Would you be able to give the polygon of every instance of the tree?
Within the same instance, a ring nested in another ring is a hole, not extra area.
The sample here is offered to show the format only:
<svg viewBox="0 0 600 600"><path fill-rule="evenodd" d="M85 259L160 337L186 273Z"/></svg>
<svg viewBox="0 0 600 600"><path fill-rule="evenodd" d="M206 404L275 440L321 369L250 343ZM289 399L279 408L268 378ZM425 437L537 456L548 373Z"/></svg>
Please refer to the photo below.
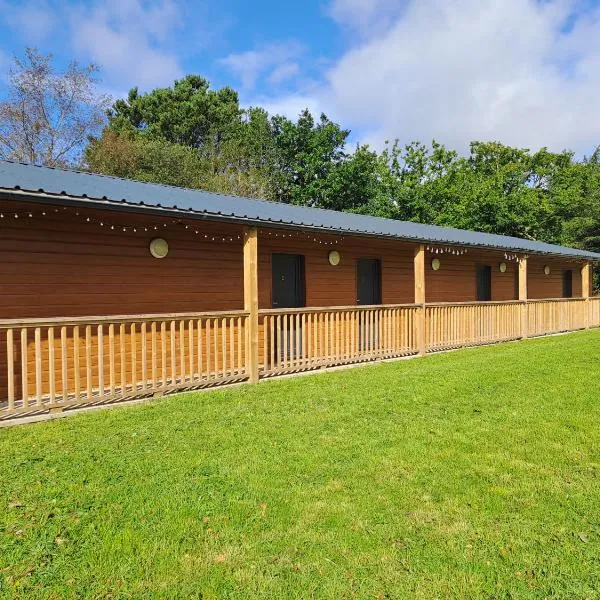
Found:
<svg viewBox="0 0 600 600"><path fill-rule="evenodd" d="M105 122L105 112L109 105L108 97L96 93L96 78L99 71L95 65L80 66L77 62L72 62L64 72L57 72L52 63L52 55L44 55L32 48L27 48L24 59L15 58L10 74L8 97L0 103L0 157L30 163L51 166L65 166L77 164L89 136L97 134Z"/></svg>
<svg viewBox="0 0 600 600"><path fill-rule="evenodd" d="M211 90L209 82L199 75L190 75L174 82L174 86L167 88L158 88L145 94L140 94L137 88L131 89L126 100L117 100L109 112L110 129L121 132L129 132L134 131L154 139L163 139L172 143L199 149L207 149L225 140L238 126L242 116L237 93L229 87L224 87L218 90Z"/></svg>

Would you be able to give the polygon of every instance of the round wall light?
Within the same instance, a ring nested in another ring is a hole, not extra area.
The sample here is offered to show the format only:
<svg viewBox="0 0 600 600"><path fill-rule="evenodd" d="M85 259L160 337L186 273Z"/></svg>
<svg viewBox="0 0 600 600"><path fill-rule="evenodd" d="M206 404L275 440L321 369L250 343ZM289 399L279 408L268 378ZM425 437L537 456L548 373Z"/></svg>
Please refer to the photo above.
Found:
<svg viewBox="0 0 600 600"><path fill-rule="evenodd" d="M501 273L505 273L507 269L507 265L505 262L501 262L499 265L499 270Z"/></svg>
<svg viewBox="0 0 600 600"><path fill-rule="evenodd" d="M160 259L164 258L168 255L169 249L168 243L165 239L161 238L155 238L151 240L149 248L151 255L155 258Z"/></svg>
<svg viewBox="0 0 600 600"><path fill-rule="evenodd" d="M545 266L544 267L544 273L545 275L549 275L551 272L551 270L549 266L547 265Z"/></svg>
<svg viewBox="0 0 600 600"><path fill-rule="evenodd" d="M440 269L441 263L439 259L438 258L434 258L431 263L431 266L434 271L438 271Z"/></svg>
<svg viewBox="0 0 600 600"><path fill-rule="evenodd" d="M330 265L335 266L339 265L341 258L340 254L337 250L333 250L329 252L328 258Z"/></svg>

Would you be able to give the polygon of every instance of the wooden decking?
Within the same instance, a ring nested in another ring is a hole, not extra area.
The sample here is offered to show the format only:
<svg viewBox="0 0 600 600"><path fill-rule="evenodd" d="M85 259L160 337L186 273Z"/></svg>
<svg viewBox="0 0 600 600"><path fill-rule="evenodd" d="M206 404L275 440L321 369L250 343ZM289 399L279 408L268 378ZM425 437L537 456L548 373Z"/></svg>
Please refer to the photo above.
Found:
<svg viewBox="0 0 600 600"><path fill-rule="evenodd" d="M258 311L258 325L251 328L249 311L165 314L78 318L0 320L0 342L5 350L5 361L0 366L0 419L206 387L250 379L250 365L257 364L260 377L268 377L332 366L392 358L504 341L600 326L600 296L587 299L556 299L506 302L328 307Z"/></svg>

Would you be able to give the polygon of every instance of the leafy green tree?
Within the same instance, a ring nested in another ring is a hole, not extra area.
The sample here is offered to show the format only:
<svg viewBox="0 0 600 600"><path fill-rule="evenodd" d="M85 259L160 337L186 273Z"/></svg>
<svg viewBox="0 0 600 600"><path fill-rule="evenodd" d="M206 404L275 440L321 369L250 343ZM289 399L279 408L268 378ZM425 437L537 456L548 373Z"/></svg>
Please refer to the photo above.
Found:
<svg viewBox="0 0 600 600"><path fill-rule="evenodd" d="M154 139L162 139L172 143L199 149L210 146L227 138L230 133L239 124L242 114L237 93L233 89L226 87L212 91L207 80L197 75L189 75L184 78L176 81L171 88L158 88L146 94L140 94L137 88L131 89L126 100L117 100L109 112L110 129L120 132L137 132Z"/></svg>

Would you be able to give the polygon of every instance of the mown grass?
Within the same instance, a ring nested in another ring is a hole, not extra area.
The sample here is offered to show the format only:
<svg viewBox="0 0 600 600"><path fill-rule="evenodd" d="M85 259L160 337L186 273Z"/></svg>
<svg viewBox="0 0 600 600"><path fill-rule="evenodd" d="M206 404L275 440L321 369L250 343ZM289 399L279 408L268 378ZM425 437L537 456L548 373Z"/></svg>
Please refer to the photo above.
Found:
<svg viewBox="0 0 600 600"><path fill-rule="evenodd" d="M418 359L216 391L176 396L143 405L98 412L0 431L0 596L4 598L556 598L596 598L600 596L600 331L462 351Z"/></svg>

